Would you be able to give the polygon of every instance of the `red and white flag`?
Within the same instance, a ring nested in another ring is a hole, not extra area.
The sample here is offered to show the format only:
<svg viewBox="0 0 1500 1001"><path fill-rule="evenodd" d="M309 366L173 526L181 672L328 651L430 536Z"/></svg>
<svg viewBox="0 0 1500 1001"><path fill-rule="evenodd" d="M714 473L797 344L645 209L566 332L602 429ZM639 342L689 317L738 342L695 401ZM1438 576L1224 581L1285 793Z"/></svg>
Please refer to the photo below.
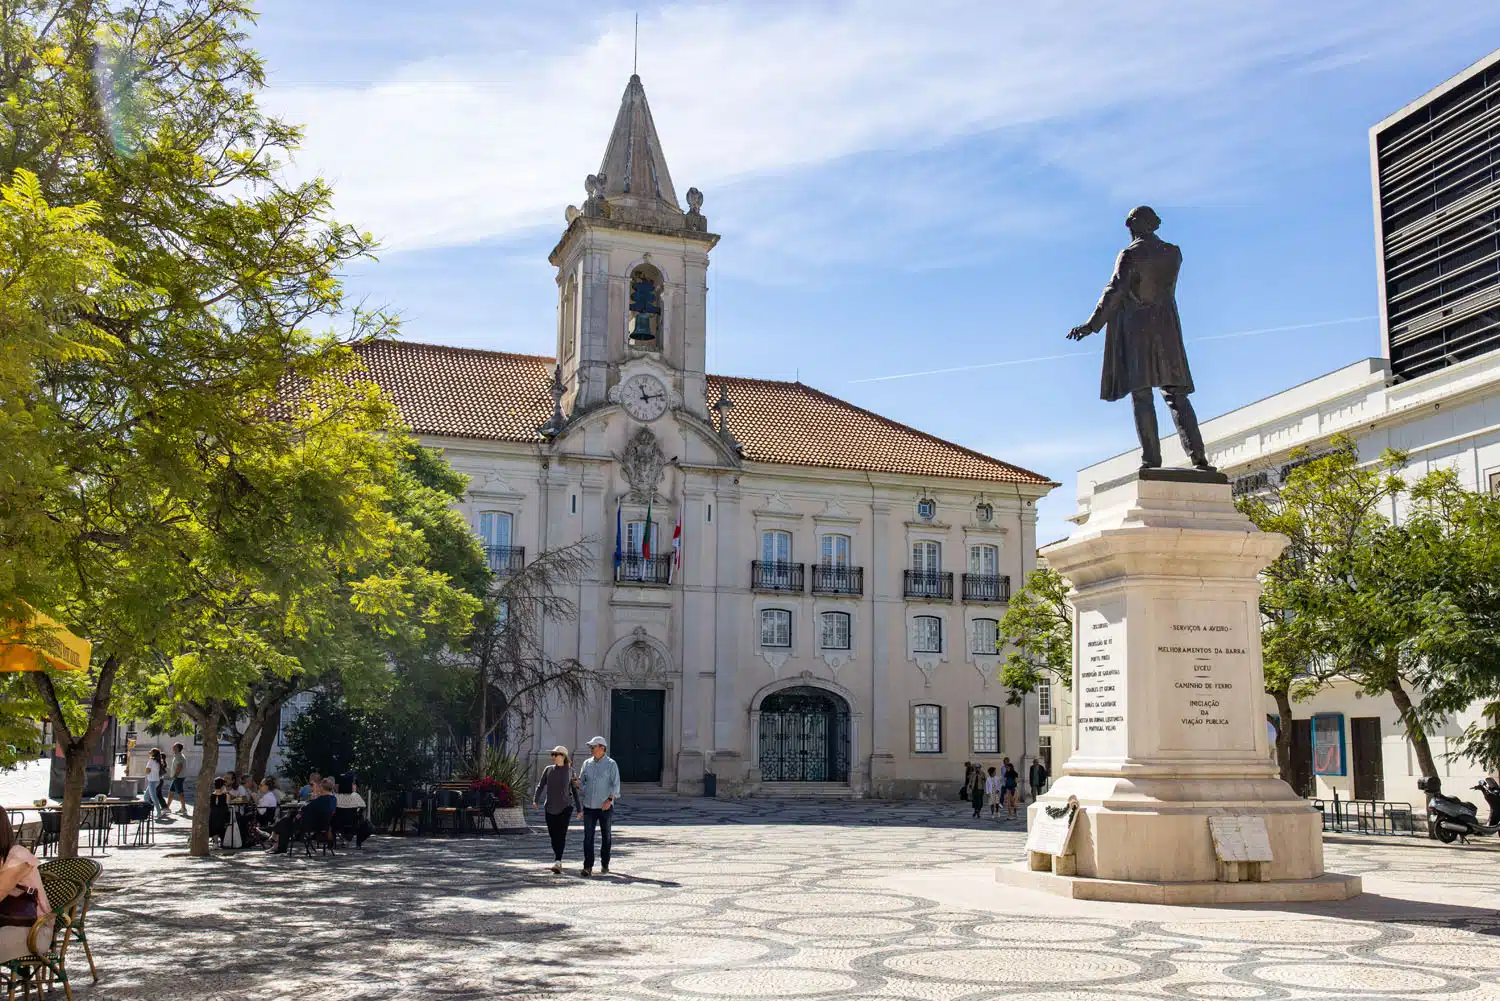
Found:
<svg viewBox="0 0 1500 1001"><path fill-rule="evenodd" d="M680 507L679 508L672 538L673 558L673 564L674 570L680 569L681 563L681 545L682 523L682 515Z"/></svg>

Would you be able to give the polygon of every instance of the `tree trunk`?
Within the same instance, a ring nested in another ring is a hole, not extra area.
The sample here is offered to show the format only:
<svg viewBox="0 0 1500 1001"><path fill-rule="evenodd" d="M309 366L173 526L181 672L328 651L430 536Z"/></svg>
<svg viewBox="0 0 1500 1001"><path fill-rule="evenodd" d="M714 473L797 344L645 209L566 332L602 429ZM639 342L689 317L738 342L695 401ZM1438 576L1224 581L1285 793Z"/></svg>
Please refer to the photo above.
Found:
<svg viewBox="0 0 1500 1001"><path fill-rule="evenodd" d="M189 712L204 735L202 759L195 786L196 801L192 815L189 846L189 855L193 857L208 857L211 852L209 825L214 781L218 769L219 753L218 732L223 717L215 705L206 713Z"/></svg>
<svg viewBox="0 0 1500 1001"><path fill-rule="evenodd" d="M1294 723L1292 705L1288 690L1283 689L1272 692L1276 702L1279 719L1277 728L1276 749L1280 778L1295 789L1295 766L1292 760L1292 732Z"/></svg>
<svg viewBox="0 0 1500 1001"><path fill-rule="evenodd" d="M81 820L81 806L86 780L86 766L90 753L85 741L74 740L65 745L65 780L61 816L58 852L59 859L77 857Z"/></svg>
<svg viewBox="0 0 1500 1001"><path fill-rule="evenodd" d="M246 722L244 731L237 734L235 744L235 757L234 770L243 777L249 776L255 747L263 727L263 721L257 710L253 709ZM259 782L257 777L254 781Z"/></svg>
<svg viewBox="0 0 1500 1001"><path fill-rule="evenodd" d="M81 806L86 778L86 765L95 744L101 739L108 722L113 686L119 667L118 657L110 656L100 666L89 708L86 727L82 735L75 736L70 729L50 676L44 671L32 673L33 682L47 707L57 743L63 747L65 760L65 781L60 824L58 858L77 857Z"/></svg>
<svg viewBox="0 0 1500 1001"><path fill-rule="evenodd" d="M1438 778L1438 772L1429 742L1420 724L1415 717L1413 705L1399 678L1392 678L1387 685L1387 690L1391 696L1405 727L1424 778Z"/></svg>
<svg viewBox="0 0 1500 1001"><path fill-rule="evenodd" d="M256 783L265 778L271 753L274 748L279 732L283 706L282 701L278 700L267 715L251 757L251 775Z"/></svg>

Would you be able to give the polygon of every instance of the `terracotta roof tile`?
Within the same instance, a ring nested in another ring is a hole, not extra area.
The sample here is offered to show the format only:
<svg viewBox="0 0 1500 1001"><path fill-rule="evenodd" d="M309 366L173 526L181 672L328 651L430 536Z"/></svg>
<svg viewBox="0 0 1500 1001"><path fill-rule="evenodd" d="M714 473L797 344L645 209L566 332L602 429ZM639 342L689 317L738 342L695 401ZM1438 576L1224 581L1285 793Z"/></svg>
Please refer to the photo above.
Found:
<svg viewBox="0 0 1500 1001"><path fill-rule="evenodd" d="M744 447L744 458L757 462L1051 486L1049 478L916 430L799 383L709 375L709 401L716 400L722 383L734 405L729 414L730 431ZM385 392L418 434L522 442L540 442L538 430L552 414L549 387L554 358L385 340L368 342L356 348L372 378Z"/></svg>

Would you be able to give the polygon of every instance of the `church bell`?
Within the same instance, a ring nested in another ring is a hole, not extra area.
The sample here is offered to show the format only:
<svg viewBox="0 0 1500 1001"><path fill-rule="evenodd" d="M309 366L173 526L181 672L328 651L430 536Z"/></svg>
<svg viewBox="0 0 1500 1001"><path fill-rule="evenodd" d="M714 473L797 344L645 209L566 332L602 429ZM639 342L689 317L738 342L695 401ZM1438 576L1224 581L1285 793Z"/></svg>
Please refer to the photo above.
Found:
<svg viewBox="0 0 1500 1001"><path fill-rule="evenodd" d="M651 327L649 314L637 313L635 317L635 324L629 335L629 340L640 342L652 341L656 339Z"/></svg>

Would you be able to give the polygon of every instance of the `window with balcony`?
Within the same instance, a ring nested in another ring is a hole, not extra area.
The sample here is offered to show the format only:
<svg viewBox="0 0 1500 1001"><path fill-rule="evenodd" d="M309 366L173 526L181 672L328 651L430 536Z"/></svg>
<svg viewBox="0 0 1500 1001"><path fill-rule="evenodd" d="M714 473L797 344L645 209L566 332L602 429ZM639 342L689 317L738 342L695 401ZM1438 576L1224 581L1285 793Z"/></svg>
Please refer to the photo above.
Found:
<svg viewBox="0 0 1500 1001"><path fill-rule="evenodd" d="M942 560L941 543L930 540L922 540L912 543L912 567L905 572L904 591L906 597L952 600L952 575L942 571Z"/></svg>
<svg viewBox="0 0 1500 1001"><path fill-rule="evenodd" d="M822 612L821 617L821 648L828 650L849 650L851 646L851 615L843 612Z"/></svg>
<svg viewBox="0 0 1500 1001"><path fill-rule="evenodd" d="M986 544L976 544L968 547L968 571L963 577L963 600L975 602L1000 602L1009 600L1009 577L999 574L999 546Z"/></svg>
<svg viewBox="0 0 1500 1001"><path fill-rule="evenodd" d="M513 515L507 512L493 511L484 511L479 514L477 527L490 571L497 573L508 573L520 569L524 564L524 548L512 546Z"/></svg>
<svg viewBox="0 0 1500 1001"><path fill-rule="evenodd" d="M981 655L993 655L998 653L998 620L985 618L971 620L969 632L969 649L972 654Z"/></svg>
<svg viewBox="0 0 1500 1001"><path fill-rule="evenodd" d="M936 754L942 752L942 714L940 706L927 704L912 706L912 746L915 753L927 753Z"/></svg>
<svg viewBox="0 0 1500 1001"><path fill-rule="evenodd" d="M971 710L971 751L978 754L999 754L999 708L995 706L974 706Z"/></svg>
<svg viewBox="0 0 1500 1001"><path fill-rule="evenodd" d="M913 653L942 653L942 619L937 616L915 616L913 620Z"/></svg>
<svg viewBox="0 0 1500 1001"><path fill-rule="evenodd" d="M671 583L671 554L660 552L660 525L654 521L650 523L642 520L627 522L624 527L623 553L616 571L616 583L666 585Z"/></svg>
<svg viewBox="0 0 1500 1001"><path fill-rule="evenodd" d="M790 532L779 530L768 530L761 533L761 559L752 562L752 588L759 590L803 592L804 587L804 565L792 563L792 536Z"/></svg>
<svg viewBox="0 0 1500 1001"><path fill-rule="evenodd" d="M863 588L863 568L852 566L852 540L850 536L841 534L824 534L820 540L820 561L813 569L813 592L824 594L861 595Z"/></svg>
<svg viewBox="0 0 1500 1001"><path fill-rule="evenodd" d="M791 648L791 612L783 609L763 609L760 614L761 622L761 646L773 648Z"/></svg>

